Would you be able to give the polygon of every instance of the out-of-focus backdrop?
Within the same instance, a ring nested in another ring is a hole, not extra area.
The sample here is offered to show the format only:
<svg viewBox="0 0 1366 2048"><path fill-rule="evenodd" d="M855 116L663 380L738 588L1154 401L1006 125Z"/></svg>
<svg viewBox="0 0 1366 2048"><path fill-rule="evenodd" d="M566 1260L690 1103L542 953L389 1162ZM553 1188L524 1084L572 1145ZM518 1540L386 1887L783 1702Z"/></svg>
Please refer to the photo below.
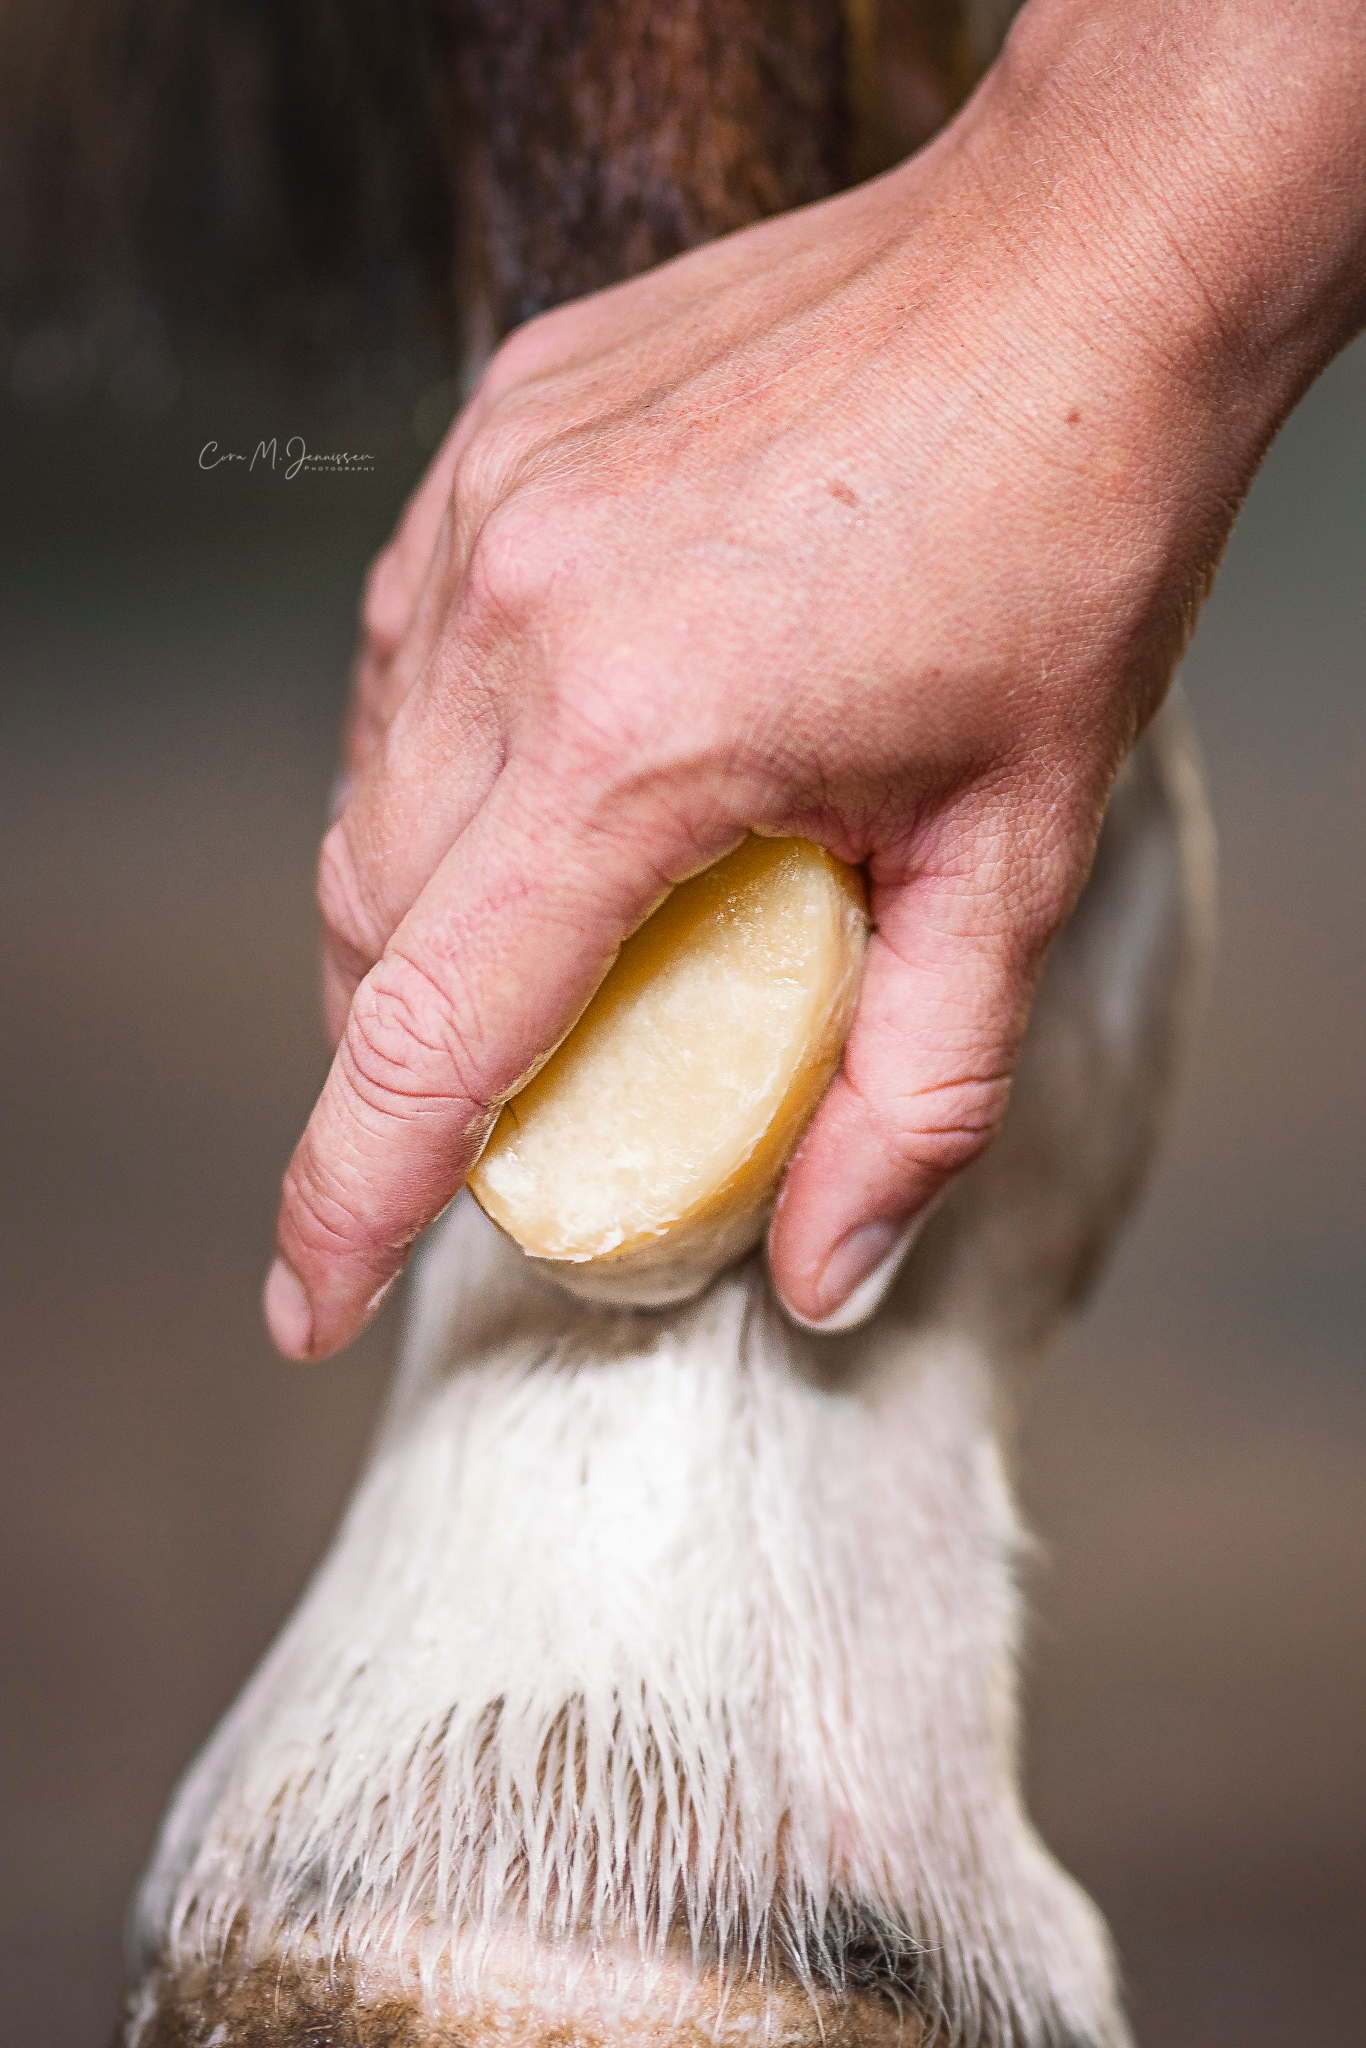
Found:
<svg viewBox="0 0 1366 2048"><path fill-rule="evenodd" d="M300 1371L270 1355L256 1315L278 1172L322 1073L309 898L360 577L455 400L450 383L375 354L321 391L276 381L250 351L183 362L136 301L111 298L92 331L34 319L4 349L0 655L5 697L0 836L3 1331L0 1963L6 2040L22 2048L87 2048L107 2037L120 1991L120 1918L172 1783L284 1616L335 1521L381 1396L397 1316L338 1364ZM1221 961L1197 1056L1146 1205L1097 1298L1039 1384L1023 1444L1023 1493L1041 1543L1032 1570L1028 1770L1041 1827L1111 1916L1145 2048L1257 2048L1358 2039L1366 2003L1366 715L1366 352L1333 367L1281 436L1249 503L1185 672L1204 739L1224 855ZM204 467L204 444L245 454L277 436L278 459ZM291 434L315 453L368 459L289 474Z"/></svg>

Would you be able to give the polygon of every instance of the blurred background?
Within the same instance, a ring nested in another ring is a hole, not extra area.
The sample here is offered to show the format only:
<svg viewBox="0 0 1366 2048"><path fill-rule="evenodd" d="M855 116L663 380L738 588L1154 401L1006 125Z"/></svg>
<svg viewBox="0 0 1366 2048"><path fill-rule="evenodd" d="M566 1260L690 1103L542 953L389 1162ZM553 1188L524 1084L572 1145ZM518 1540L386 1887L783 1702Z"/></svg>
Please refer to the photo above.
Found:
<svg viewBox="0 0 1366 2048"><path fill-rule="evenodd" d="M80 301L52 274L16 295L0 336L0 659L5 683L0 909L10 994L0 1014L4 1176L0 1685L0 1966L7 2041L84 2048L107 2038L119 1999L121 1916L173 1782L285 1615L337 1518L384 1387L396 1315L338 1364L302 1371L272 1357L256 1317L278 1174L323 1070L314 988L311 869L332 767L358 581L457 400L439 317L415 314L411 279L381 264L359 317L294 276L286 288L207 286L190 219L177 259L202 294L193 320L87 247ZM1042 1830L1111 1916L1145 2048L1256 2048L1357 2039L1366 1995L1366 824L1366 350L1337 363L1288 425L1254 490L1187 666L1223 842L1220 966L1196 1057L1150 1193L1100 1293L1038 1385L1024 1444L1022 1488L1039 1543L1028 1676L1030 1789ZM246 454L277 435L278 463L200 465L205 443ZM289 437L351 463L287 474Z"/></svg>

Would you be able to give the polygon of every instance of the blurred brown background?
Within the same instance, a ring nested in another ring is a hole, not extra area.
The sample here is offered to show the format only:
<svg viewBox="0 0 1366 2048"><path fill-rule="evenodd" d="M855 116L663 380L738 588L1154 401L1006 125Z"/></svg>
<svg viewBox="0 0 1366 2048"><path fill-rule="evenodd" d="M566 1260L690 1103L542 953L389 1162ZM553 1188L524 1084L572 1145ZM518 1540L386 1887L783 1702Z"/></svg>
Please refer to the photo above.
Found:
<svg viewBox="0 0 1366 2048"><path fill-rule="evenodd" d="M362 373L325 401L243 365L179 366L137 310L115 303L104 339L39 327L9 353L1 543L5 706L0 871L8 997L3 1007L4 1531L0 1937L5 2039L19 2048L88 2048L106 2038L118 1998L120 1916L171 1784L292 1603L346 1493L381 1390L395 1318L342 1363L302 1372L269 1355L255 1313L279 1170L322 1068L314 1005L310 887L359 577L453 398L415 375ZM1257 486L1188 666L1224 841L1222 962L1196 1065L1151 1194L1097 1302L1040 1385L1026 1439L1025 1498L1041 1537L1028 1682L1033 1799L1046 1834L1112 1916L1146 2048L1323 2048L1359 2037L1366 2000L1366 1063L1366 710L1362 690L1366 351L1336 365L1290 424ZM205 440L240 449L297 431L315 448L371 453L373 470L345 476L198 468Z"/></svg>

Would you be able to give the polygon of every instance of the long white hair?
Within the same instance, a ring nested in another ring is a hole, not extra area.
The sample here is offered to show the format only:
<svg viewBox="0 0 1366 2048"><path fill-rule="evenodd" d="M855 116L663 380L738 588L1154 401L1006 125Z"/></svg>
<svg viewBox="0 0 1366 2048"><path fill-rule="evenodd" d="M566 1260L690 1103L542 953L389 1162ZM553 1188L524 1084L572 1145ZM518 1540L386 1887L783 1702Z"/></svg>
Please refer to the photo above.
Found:
<svg viewBox="0 0 1366 2048"><path fill-rule="evenodd" d="M153 1983L208 1966L345 1969L405 1990L422 2008L475 2019L515 1994L548 2020L603 2013L618 2034L669 2015L721 2040L727 1999L771 1989L766 2031L796 1986L818 2012L867 1992L961 2044L1123 2042L1104 1928L1034 1835L1020 1804L1016 1769L1017 1529L1002 1452L1016 1380L1089 1277L1141 1174L1179 1036L1203 919L1208 864L1203 812L1174 713L1165 714L1121 778L1089 891L1049 963L1005 1132L936 1214L889 1303L870 1326L835 1338L800 1332L776 1308L757 1258L725 1274L696 1302L664 1312L600 1309L567 1299L461 1199L425 1249L395 1395L359 1490L304 1602L179 1792L137 1907L137 1946Z"/></svg>

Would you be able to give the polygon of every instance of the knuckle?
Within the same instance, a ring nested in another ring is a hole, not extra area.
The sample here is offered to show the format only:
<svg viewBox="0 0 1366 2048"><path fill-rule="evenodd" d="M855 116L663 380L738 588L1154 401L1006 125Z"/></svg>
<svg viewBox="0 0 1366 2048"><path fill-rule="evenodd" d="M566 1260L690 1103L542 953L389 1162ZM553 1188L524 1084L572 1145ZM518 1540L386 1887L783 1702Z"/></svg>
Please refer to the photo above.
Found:
<svg viewBox="0 0 1366 2048"><path fill-rule="evenodd" d="M1006 921L1026 958L1039 954L1069 916L1092 861L1104 801L1091 801L1089 790L1078 791L1067 774L1040 785L1030 784L1018 802L1018 814L998 833L1003 879L999 894Z"/></svg>
<svg viewBox="0 0 1366 2048"><path fill-rule="evenodd" d="M1027 837L1013 852L1019 879L1017 906L1020 921L1036 935L1047 939L1068 916L1091 864L1104 808L1104 796L1093 799L1090 789L1077 790L1067 778L1062 785L1030 791L1026 804Z"/></svg>
<svg viewBox="0 0 1366 2048"><path fill-rule="evenodd" d="M565 522L550 495L538 493L535 498L510 496L495 505L481 523L471 543L466 564L462 597L464 609L477 620L483 617L521 622L543 611L557 582L563 579L566 565Z"/></svg>
<svg viewBox="0 0 1366 2048"><path fill-rule="evenodd" d="M1001 1124L1009 1097L1011 1077L1008 1072L989 1072L959 1076L919 1089L897 1103L886 1126L888 1146L900 1170L907 1175L946 1179L963 1170L980 1156Z"/></svg>
<svg viewBox="0 0 1366 2048"><path fill-rule="evenodd" d="M410 1117L455 1106L472 1111L481 1107L473 1066L458 1025L456 1003L438 977L413 958L390 951L360 983L353 998L342 1045L349 1082L361 1101L382 1115Z"/></svg>
<svg viewBox="0 0 1366 2048"><path fill-rule="evenodd" d="M320 844L315 889L318 912L326 935L336 951L350 964L374 959L376 933L374 923L367 910L357 868L343 823L333 824Z"/></svg>
<svg viewBox="0 0 1366 2048"><path fill-rule="evenodd" d="M389 660L400 646L406 621L403 566L399 548L392 541L374 559L365 577L360 610L360 624L363 643L377 660Z"/></svg>
<svg viewBox="0 0 1366 2048"><path fill-rule="evenodd" d="M327 1164L314 1145L306 1143L300 1147L286 1172L283 1189L282 1238L295 1263L317 1263L349 1259L370 1249L374 1238L353 1191Z"/></svg>
<svg viewBox="0 0 1366 2048"><path fill-rule="evenodd" d="M1065 811L1045 848L1040 862L1036 895L1036 918L1043 937L1050 940L1071 915L1094 861L1104 809L1100 804L1077 812Z"/></svg>

